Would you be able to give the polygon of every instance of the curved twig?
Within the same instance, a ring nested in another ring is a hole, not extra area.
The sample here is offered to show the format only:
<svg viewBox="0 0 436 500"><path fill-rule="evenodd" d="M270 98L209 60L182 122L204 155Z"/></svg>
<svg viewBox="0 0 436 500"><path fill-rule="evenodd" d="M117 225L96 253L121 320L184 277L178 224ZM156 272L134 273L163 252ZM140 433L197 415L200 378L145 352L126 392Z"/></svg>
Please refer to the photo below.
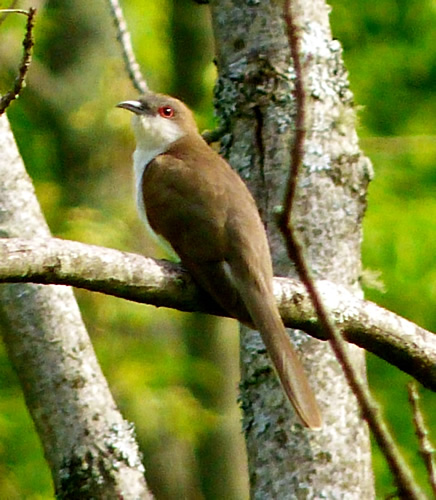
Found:
<svg viewBox="0 0 436 500"><path fill-rule="evenodd" d="M25 85L25 80L31 61L32 50L34 43L33 36L34 20L36 13L36 9L31 7L28 11L17 9L5 9L1 12L8 13L17 13L26 15L28 17L26 27L26 33L23 42L23 56L18 69L18 75L15 80L13 88L4 95L0 100L0 116L3 114L13 100L17 99L21 91Z"/></svg>

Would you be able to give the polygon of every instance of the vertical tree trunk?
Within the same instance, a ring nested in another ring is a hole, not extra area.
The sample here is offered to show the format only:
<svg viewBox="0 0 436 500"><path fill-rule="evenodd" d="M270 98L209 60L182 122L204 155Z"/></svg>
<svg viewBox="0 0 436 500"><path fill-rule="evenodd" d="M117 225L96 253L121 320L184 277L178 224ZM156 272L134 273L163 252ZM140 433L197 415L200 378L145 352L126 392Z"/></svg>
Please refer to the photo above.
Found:
<svg viewBox="0 0 436 500"><path fill-rule="evenodd" d="M304 361L323 413L324 427L319 433L303 430L285 401L258 334L244 329L242 333L242 398L252 498L330 498L369 499L374 496L369 440L367 428L329 345L309 338L300 332L291 333ZM361 222L365 209L366 188L371 176L371 165L359 150L354 125L353 100L342 61L340 43L332 40L328 20L328 8L323 0L299 1L292 3L301 31L301 54L304 71L304 83L307 95L305 152L294 216L295 224L305 245L307 257L316 277L342 283L359 295ZM284 186L289 175L290 151L294 135L295 99L293 92L295 79L280 1L211 0L211 6L219 74L216 92L218 112L230 131L222 141L224 153L248 184L256 197L269 234L276 274L294 276L273 216L281 206ZM350 345L350 352L358 371L365 372L364 353Z"/></svg>
<svg viewBox="0 0 436 500"><path fill-rule="evenodd" d="M126 499L151 498L146 486L140 456L130 424L124 420L117 409L96 359L71 288L61 286L44 286L28 284L2 284L0 288L0 313L3 339L22 386L27 405L42 443L47 461L51 469L57 498L122 498ZM40 211L33 188L17 150L6 116L0 117L0 234L3 237L50 238L50 232ZM60 264L53 258L53 267Z"/></svg>

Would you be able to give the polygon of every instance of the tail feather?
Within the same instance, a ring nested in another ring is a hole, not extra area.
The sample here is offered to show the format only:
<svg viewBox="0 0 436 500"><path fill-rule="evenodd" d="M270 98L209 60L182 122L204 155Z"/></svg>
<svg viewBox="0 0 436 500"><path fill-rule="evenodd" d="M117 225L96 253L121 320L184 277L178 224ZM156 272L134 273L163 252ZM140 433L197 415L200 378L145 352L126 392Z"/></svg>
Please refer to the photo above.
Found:
<svg viewBox="0 0 436 500"><path fill-rule="evenodd" d="M274 298L271 292L261 291L252 286L248 291L246 286L243 295L245 304L256 327L261 335L284 390L286 394L301 420L308 428L319 429L322 425L322 420L320 410L301 362L295 350L292 346L288 335L282 321Z"/></svg>

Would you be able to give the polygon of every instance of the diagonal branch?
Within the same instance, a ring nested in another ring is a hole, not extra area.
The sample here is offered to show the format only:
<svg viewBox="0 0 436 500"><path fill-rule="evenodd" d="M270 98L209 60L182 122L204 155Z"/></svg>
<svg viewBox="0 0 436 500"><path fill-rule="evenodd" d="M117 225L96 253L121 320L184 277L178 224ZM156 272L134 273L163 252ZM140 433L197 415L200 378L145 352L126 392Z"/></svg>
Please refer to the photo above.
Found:
<svg viewBox="0 0 436 500"><path fill-rule="evenodd" d="M188 273L178 264L156 260L138 255L72 241L53 238L28 240L13 238L0 240L0 282L26 282L69 285L159 307L169 307L184 311L197 311L212 314L225 315L195 284ZM412 376L429 389L436 391L436 335L393 313L382 308L371 302L359 299L344 287L325 281L317 281L316 285L322 300L326 304L337 327L347 340L373 353ZM325 339L325 334L318 320L305 286L300 281L284 278L276 278L274 284L279 307L286 326L303 330L319 339Z"/></svg>

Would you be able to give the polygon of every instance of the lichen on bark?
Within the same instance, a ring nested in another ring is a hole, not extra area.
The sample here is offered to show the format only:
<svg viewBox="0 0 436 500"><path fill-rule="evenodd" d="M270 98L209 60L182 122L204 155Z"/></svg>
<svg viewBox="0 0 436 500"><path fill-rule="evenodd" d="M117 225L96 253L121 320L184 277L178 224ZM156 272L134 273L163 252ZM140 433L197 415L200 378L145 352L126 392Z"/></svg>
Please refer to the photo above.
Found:
<svg viewBox="0 0 436 500"><path fill-rule="evenodd" d="M372 498L374 494L368 432L354 397L328 344L309 339L300 332L293 332L292 337L301 354L322 408L325 423L321 433L304 431L286 405L258 334L243 328L241 347L242 373L241 396L248 453L252 498ZM299 28L300 48L306 94L306 142L293 221L305 245L307 258L316 277L343 284L359 295L361 223L365 208L366 189L372 174L370 163L360 151L354 125L354 105L342 59L340 44L332 39L328 22L328 8L322 0L311 2L294 2L293 7ZM275 223L275 213L281 209L284 188L289 174L290 156L295 130L296 99L294 94L295 72L292 65L282 12L282 2L257 2L225 0L211 3L212 17L217 49L218 81L216 89L216 108L229 131L222 144L222 152L245 180L256 198L268 232L276 274L295 275ZM351 354L358 372L365 372L363 352L353 347Z"/></svg>

